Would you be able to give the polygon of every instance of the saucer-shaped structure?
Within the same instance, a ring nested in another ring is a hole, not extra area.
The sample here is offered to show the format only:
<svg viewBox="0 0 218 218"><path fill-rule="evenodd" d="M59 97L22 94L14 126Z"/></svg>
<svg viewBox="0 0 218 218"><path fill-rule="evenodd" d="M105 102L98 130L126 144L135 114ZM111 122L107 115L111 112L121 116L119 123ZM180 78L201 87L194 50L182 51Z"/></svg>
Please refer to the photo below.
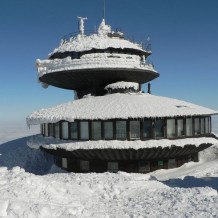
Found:
<svg viewBox="0 0 218 218"><path fill-rule="evenodd" d="M94 91L104 87L108 84L118 81L127 81L136 82L142 84L154 79L158 77L159 75L154 69L152 64L148 64L147 57L152 53L148 49L144 49L142 44L137 44L125 39L122 33L118 32L112 32L110 26L106 25L103 19L99 27L98 32L90 35L86 35L83 33L62 40L60 46L52 52L47 60L37 60L37 65L39 81L45 84L67 89L77 90L78 92L98 94Z"/></svg>

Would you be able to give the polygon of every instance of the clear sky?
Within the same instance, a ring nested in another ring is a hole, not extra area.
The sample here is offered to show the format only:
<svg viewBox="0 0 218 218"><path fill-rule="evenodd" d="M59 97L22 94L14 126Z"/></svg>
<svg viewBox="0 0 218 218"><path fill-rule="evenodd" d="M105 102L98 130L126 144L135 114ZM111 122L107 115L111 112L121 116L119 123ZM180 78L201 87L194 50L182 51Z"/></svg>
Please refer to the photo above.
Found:
<svg viewBox="0 0 218 218"><path fill-rule="evenodd" d="M128 38L144 42L150 35L153 55L149 58L154 64L156 69L160 74L159 78L151 82L153 94L166 96L180 99L218 110L218 0L118 0L106 0L106 23L111 25L113 29L121 28ZM85 26L86 30L94 30L102 20L103 8L103 0L0 0L0 97L0 121L17 120L25 120L26 116L35 110L52 106L72 100L73 96L72 91L51 87L44 89L37 81L37 75L35 64L36 58L45 59L50 52L59 45L61 37L66 34L77 31L77 16L88 16Z"/></svg>

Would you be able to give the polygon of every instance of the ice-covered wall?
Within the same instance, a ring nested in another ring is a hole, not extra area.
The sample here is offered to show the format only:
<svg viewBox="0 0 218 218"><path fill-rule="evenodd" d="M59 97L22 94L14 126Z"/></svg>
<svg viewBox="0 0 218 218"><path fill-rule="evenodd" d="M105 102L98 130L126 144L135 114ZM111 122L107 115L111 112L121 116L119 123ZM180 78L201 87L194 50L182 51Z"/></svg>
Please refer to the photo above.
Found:
<svg viewBox="0 0 218 218"><path fill-rule="evenodd" d="M72 70L88 69L107 68L115 68L120 69L124 68L129 69L137 69L148 70L154 72L156 72L153 67L152 65L147 64L143 63L138 55L120 54L98 53L94 53L92 54L88 54L84 55L79 59L71 59L71 57L63 58L65 59L43 60L39 60L39 58L36 62L38 71L38 76L40 77L44 75L44 74L63 71Z"/></svg>

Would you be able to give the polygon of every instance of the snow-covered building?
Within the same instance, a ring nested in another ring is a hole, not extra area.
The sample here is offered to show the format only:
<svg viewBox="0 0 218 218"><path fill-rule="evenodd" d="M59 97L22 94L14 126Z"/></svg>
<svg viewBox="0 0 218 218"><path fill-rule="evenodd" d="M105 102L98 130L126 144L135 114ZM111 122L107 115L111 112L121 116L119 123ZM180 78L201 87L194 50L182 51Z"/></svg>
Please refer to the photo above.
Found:
<svg viewBox="0 0 218 218"><path fill-rule="evenodd" d="M151 53L149 47L145 48L140 44L125 39L124 34L118 31L112 31L110 26L105 24L104 18L96 33L88 34L84 31L84 18L80 18L80 33L62 39L60 46L53 51L46 60L37 60L38 78L44 87L50 85L75 91L75 100L55 107L40 110L32 113L27 119L28 125L41 125L41 135L33 136L28 144L33 147L37 146L54 156L57 165L69 171L80 172L101 172L110 171L114 172L121 171L146 173L157 169L177 167L188 161L198 161L198 152L218 142L216 138L211 132L211 115L217 114L218 112L213 110L183 101L150 94L150 85L147 93L141 92L141 85L160 76L146 59Z"/></svg>

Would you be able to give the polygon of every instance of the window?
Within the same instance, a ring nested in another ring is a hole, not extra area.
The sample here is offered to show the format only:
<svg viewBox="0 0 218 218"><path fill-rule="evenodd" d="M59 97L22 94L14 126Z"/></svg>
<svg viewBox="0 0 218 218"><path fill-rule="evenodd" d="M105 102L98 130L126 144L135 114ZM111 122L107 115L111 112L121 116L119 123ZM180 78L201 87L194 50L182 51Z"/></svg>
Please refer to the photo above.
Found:
<svg viewBox="0 0 218 218"><path fill-rule="evenodd" d="M53 124L51 122L49 125L49 136L54 136L53 129Z"/></svg>
<svg viewBox="0 0 218 218"><path fill-rule="evenodd" d="M192 118L187 118L186 121L186 136L192 136L193 135L193 131L192 128L193 130L192 125Z"/></svg>
<svg viewBox="0 0 218 218"><path fill-rule="evenodd" d="M108 162L108 171L111 172L118 172L118 162Z"/></svg>
<svg viewBox="0 0 218 218"><path fill-rule="evenodd" d="M164 137L164 120L162 119L158 120L156 120L155 123L155 137L160 138Z"/></svg>
<svg viewBox="0 0 218 218"><path fill-rule="evenodd" d="M183 119L178 119L177 122L177 136L179 137L184 136L184 126Z"/></svg>
<svg viewBox="0 0 218 218"><path fill-rule="evenodd" d="M116 139L121 139L119 140L126 139L126 121L116 121Z"/></svg>
<svg viewBox="0 0 218 218"><path fill-rule="evenodd" d="M62 139L68 139L69 137L69 133L68 130L69 132L68 127L68 122L62 122Z"/></svg>
<svg viewBox="0 0 218 218"><path fill-rule="evenodd" d="M176 132L175 119L167 119L167 138L174 138L176 136Z"/></svg>
<svg viewBox="0 0 218 218"><path fill-rule="evenodd" d="M209 117L206 117L205 120L205 132L206 134L209 133Z"/></svg>
<svg viewBox="0 0 218 218"><path fill-rule="evenodd" d="M146 138L151 138L152 136L152 121L150 120L145 120L143 123L143 137Z"/></svg>
<svg viewBox="0 0 218 218"><path fill-rule="evenodd" d="M70 125L70 135L71 139L78 139L78 131L77 122L71 122Z"/></svg>
<svg viewBox="0 0 218 218"><path fill-rule="evenodd" d="M81 121L80 124L80 139L84 140L88 140L89 138L89 131L88 122L86 121Z"/></svg>
<svg viewBox="0 0 218 218"><path fill-rule="evenodd" d="M99 121L93 121L92 124L92 139L96 140L100 140L102 138L101 135L101 122Z"/></svg>
<svg viewBox="0 0 218 218"><path fill-rule="evenodd" d="M104 122L104 138L107 139L113 139L113 122Z"/></svg>
<svg viewBox="0 0 218 218"><path fill-rule="evenodd" d="M85 171L89 171L90 169L89 161L87 161L81 160L80 163L80 170Z"/></svg>
<svg viewBox="0 0 218 218"><path fill-rule="evenodd" d="M199 135L200 133L200 119L198 118L194 118L194 133L195 135Z"/></svg>
<svg viewBox="0 0 218 218"><path fill-rule="evenodd" d="M140 139L140 121L130 121L130 139Z"/></svg>
<svg viewBox="0 0 218 218"><path fill-rule="evenodd" d="M68 169L67 168L67 158L62 158L62 168Z"/></svg>
<svg viewBox="0 0 218 218"><path fill-rule="evenodd" d="M44 124L41 124L40 126L41 134L44 135Z"/></svg>
<svg viewBox="0 0 218 218"><path fill-rule="evenodd" d="M48 125L49 124L45 123L45 136L48 137Z"/></svg>
<svg viewBox="0 0 218 218"><path fill-rule="evenodd" d="M161 160L159 160L158 163L158 169L163 169L164 165L163 161Z"/></svg>
<svg viewBox="0 0 218 218"><path fill-rule="evenodd" d="M142 173L146 172L150 172L150 162L148 161L139 161L139 172Z"/></svg>
<svg viewBox="0 0 218 218"><path fill-rule="evenodd" d="M205 119L203 118L200 119L201 123L201 134L204 134L205 132Z"/></svg>
<svg viewBox="0 0 218 218"><path fill-rule="evenodd" d="M59 123L55 123L55 138L60 138L60 128Z"/></svg>
<svg viewBox="0 0 218 218"><path fill-rule="evenodd" d="M176 168L177 167L176 162L176 160L174 159L169 159L168 162L168 169Z"/></svg>

